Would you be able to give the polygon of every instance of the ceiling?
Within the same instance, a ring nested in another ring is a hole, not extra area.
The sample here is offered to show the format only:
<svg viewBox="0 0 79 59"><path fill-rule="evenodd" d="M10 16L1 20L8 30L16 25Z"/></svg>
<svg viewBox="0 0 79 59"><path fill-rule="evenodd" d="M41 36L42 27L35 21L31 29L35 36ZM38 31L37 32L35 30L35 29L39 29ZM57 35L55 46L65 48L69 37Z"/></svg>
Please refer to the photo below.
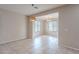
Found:
<svg viewBox="0 0 79 59"><path fill-rule="evenodd" d="M58 7L62 6L64 4L35 4L34 6L38 7L38 9L34 9L36 8L32 7L32 4L0 4L0 8L3 9L10 11L16 12L21 14L29 16L30 15L42 12L48 10Z"/></svg>
<svg viewBox="0 0 79 59"><path fill-rule="evenodd" d="M57 12L55 13L49 14L37 17L35 18L45 20L50 20L57 19L59 15Z"/></svg>

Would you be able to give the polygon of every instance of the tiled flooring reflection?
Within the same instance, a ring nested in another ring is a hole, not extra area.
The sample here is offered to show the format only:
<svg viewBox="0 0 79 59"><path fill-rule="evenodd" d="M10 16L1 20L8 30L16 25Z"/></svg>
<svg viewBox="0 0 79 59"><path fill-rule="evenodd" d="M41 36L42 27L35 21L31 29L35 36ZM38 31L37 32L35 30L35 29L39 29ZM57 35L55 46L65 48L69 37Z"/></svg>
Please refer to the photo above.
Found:
<svg viewBox="0 0 79 59"><path fill-rule="evenodd" d="M27 39L19 40L14 42L3 44L0 45L0 53L3 54L1 53L6 54L68 54L75 53L71 50L67 49L63 47L59 47L58 44L58 39L56 37L46 36L42 36L38 37L34 39Z"/></svg>

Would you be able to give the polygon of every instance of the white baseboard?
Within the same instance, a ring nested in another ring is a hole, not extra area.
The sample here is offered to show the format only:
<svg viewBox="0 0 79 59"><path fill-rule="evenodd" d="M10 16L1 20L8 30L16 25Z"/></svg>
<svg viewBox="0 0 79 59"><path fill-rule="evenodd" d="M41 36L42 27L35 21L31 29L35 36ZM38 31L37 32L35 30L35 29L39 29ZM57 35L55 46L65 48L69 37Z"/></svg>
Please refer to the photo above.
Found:
<svg viewBox="0 0 79 59"><path fill-rule="evenodd" d="M13 42L25 39L27 38L22 38L22 39L10 40L12 41L1 42L0 44L4 44Z"/></svg>
<svg viewBox="0 0 79 59"><path fill-rule="evenodd" d="M77 48L75 48L70 46L64 45L60 45L62 46L69 49L76 51L79 51L79 49Z"/></svg>

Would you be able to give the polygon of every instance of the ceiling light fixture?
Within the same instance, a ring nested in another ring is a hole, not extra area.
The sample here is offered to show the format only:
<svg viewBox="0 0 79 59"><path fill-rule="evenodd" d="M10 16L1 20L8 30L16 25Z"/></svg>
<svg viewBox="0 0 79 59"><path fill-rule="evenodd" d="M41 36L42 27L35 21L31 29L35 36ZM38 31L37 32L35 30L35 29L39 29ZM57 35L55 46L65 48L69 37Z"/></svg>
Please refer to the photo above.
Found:
<svg viewBox="0 0 79 59"><path fill-rule="evenodd" d="M36 19L36 17L34 16L30 16L31 21L35 21Z"/></svg>

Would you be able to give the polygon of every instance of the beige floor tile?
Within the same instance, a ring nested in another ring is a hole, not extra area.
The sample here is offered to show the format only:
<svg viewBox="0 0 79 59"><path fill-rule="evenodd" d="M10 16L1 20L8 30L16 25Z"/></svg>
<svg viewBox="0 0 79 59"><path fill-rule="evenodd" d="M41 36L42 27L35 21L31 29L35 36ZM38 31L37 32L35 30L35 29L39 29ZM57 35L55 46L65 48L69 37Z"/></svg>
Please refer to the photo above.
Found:
<svg viewBox="0 0 79 59"><path fill-rule="evenodd" d="M3 44L0 45L0 54L71 54L76 53L74 51L67 49L63 47L60 47L58 44L58 39L56 37L46 36L41 36L39 37L38 37L34 39L27 39L19 40L14 42Z"/></svg>

